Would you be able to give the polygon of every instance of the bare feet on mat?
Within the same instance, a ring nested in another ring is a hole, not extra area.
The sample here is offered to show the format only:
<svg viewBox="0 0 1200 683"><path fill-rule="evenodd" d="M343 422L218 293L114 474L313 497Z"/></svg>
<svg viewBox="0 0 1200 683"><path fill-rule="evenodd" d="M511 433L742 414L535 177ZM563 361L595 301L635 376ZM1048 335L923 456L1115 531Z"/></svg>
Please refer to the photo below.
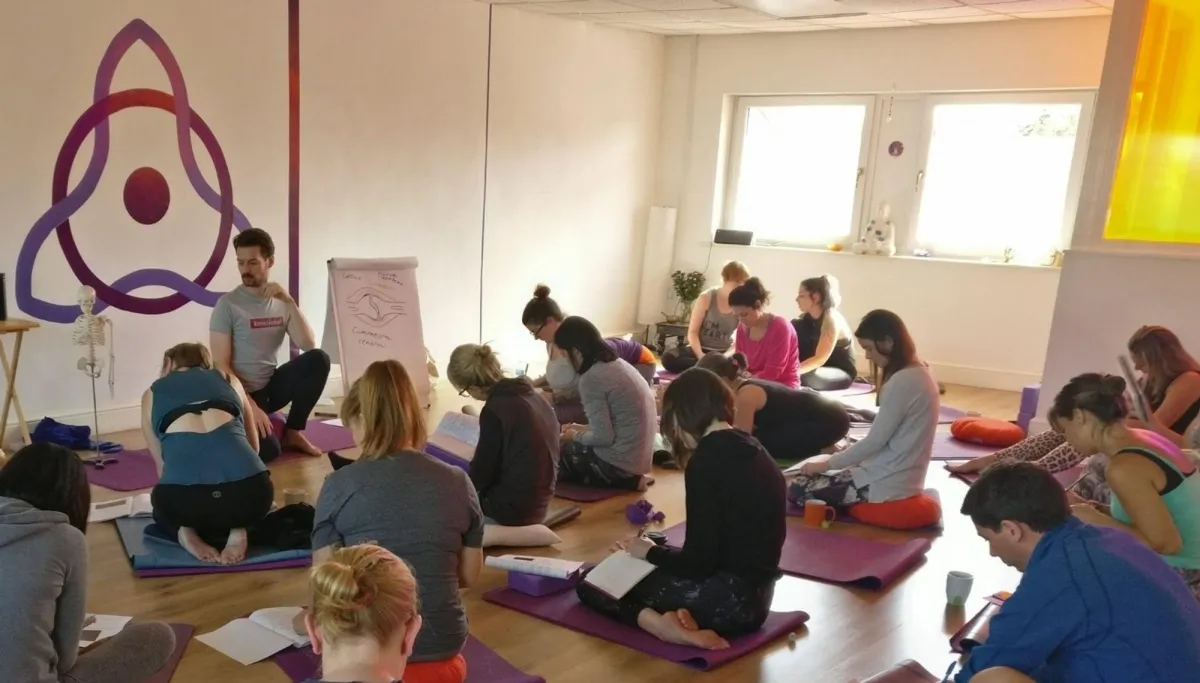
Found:
<svg viewBox="0 0 1200 683"><path fill-rule="evenodd" d="M216 549L205 543L194 530L186 527L180 529L177 536L178 543L192 555L203 562L210 562L215 563L220 561L221 556Z"/></svg>
<svg viewBox="0 0 1200 683"><path fill-rule="evenodd" d="M671 643L696 647L709 650L729 649L729 643L711 630L699 630L689 613L686 620L695 628L690 628L680 619L680 612L686 613L686 609L659 615L651 609L645 609L639 614L638 621L639 626L661 640Z"/></svg>
<svg viewBox="0 0 1200 683"><path fill-rule="evenodd" d="M283 450L298 452L311 456L316 457L323 455L322 451L314 446L307 438L303 432L287 429L284 433L281 443Z"/></svg>
<svg viewBox="0 0 1200 683"><path fill-rule="evenodd" d="M226 545L220 556L220 560L222 564L235 564L244 560L247 552L248 542L247 531L244 529L234 529L230 531Z"/></svg>

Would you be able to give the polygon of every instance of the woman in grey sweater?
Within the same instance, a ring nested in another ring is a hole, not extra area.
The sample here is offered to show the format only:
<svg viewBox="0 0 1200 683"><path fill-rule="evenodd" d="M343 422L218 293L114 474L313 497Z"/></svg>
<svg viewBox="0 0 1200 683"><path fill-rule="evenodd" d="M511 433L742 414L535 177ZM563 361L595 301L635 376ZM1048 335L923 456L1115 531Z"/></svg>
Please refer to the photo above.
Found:
<svg viewBox="0 0 1200 683"><path fill-rule="evenodd" d="M80 653L79 645L87 620L86 609L88 561L85 535L90 505L90 491L81 460L73 451L57 445L44 443L22 448L0 471L0 613L10 617L0 621L0 681L30 683L140 683L160 670L174 652L175 640L171 627L160 623L132 623L113 637Z"/></svg>
<svg viewBox="0 0 1200 683"><path fill-rule="evenodd" d="M649 482L645 475L650 471L655 437L658 423L655 396L645 379L627 362L619 358L592 323L581 317L571 316L562 321L554 335L554 345L566 353L579 376L578 389L588 421L588 425L568 424L563 427L558 481L598 487L643 490Z"/></svg>

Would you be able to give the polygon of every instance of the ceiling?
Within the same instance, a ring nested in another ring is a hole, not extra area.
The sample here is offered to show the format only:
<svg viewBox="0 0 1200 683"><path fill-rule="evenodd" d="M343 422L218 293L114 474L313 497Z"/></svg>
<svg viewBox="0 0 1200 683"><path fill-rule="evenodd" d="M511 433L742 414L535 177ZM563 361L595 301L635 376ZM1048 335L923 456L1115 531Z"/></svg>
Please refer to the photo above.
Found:
<svg viewBox="0 0 1200 683"><path fill-rule="evenodd" d="M842 29L892 28L924 25L1110 15L1114 0L477 0L482 2L610 25L616 27L669 35L797 32Z"/></svg>

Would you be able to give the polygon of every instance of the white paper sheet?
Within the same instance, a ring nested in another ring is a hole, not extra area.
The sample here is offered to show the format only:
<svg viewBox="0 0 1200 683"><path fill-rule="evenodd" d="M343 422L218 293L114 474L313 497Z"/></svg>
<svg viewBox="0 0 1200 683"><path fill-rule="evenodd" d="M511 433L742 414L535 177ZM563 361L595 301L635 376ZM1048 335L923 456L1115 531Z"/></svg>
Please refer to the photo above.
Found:
<svg viewBox="0 0 1200 683"><path fill-rule="evenodd" d="M244 665L249 665L263 660L293 645L292 641L247 619L236 619L215 631L195 637L196 639Z"/></svg>
<svg viewBox="0 0 1200 683"><path fill-rule="evenodd" d="M104 615L89 615L94 621L82 630L79 646L81 649L116 635L131 621L132 617L126 616Z"/></svg>

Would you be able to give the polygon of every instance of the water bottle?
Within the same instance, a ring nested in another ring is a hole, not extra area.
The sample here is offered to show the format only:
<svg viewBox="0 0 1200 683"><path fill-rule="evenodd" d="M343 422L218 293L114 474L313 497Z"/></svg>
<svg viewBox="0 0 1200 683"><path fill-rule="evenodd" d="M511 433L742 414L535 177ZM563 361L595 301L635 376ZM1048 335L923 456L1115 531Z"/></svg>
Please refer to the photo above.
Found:
<svg viewBox="0 0 1200 683"><path fill-rule="evenodd" d="M7 303L6 280L6 276L4 273L0 273L0 321L4 321L7 320Z"/></svg>

